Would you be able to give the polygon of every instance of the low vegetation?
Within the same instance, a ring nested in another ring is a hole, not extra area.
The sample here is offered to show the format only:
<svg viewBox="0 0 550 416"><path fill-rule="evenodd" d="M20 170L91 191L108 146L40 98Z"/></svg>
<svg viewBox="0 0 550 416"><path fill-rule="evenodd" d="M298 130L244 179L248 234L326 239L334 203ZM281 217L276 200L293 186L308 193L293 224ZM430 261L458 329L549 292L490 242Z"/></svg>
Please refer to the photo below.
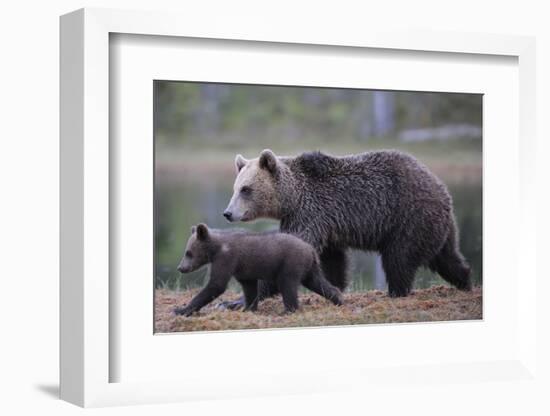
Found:
<svg viewBox="0 0 550 416"><path fill-rule="evenodd" d="M220 298L191 317L174 316L173 307L188 303L199 289L177 292L158 288L155 294L155 333L198 331L234 330L268 328L326 326L390 323L468 320L478 320L482 318L482 290L478 286L470 292L462 292L448 286L435 286L428 289L415 290L410 296L403 298L389 298L384 291L353 292L345 294L345 304L340 307L335 306L323 298L309 293L300 294L301 310L293 314L284 314L282 300L278 297L262 301L257 312L230 311L219 307L220 301L236 299L239 295L234 292L227 292Z"/></svg>

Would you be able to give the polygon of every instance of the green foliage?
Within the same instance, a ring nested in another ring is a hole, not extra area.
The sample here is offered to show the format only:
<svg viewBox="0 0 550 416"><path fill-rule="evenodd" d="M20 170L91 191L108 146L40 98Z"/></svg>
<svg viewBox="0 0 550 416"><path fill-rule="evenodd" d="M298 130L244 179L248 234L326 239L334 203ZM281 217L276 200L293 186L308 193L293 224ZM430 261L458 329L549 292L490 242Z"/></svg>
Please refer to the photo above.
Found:
<svg viewBox="0 0 550 416"><path fill-rule="evenodd" d="M364 141L372 137L393 136L404 129L432 127L450 124L464 124L481 126L481 115L482 97L478 94L438 93L380 91L345 89L273 86L184 82L155 81L156 132L160 141L173 146L191 142L201 143L214 141L219 145L232 147L253 140L266 144L276 141L295 142L306 137L314 137L321 143L337 140Z"/></svg>

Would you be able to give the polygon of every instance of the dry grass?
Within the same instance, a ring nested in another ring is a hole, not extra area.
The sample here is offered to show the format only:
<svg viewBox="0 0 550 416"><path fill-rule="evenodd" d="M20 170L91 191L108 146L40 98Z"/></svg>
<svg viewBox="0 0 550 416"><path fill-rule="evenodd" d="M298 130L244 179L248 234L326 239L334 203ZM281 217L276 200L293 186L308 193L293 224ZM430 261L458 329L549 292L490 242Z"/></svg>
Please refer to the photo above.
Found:
<svg viewBox="0 0 550 416"><path fill-rule="evenodd" d="M229 292L191 317L175 316L172 311L174 307L188 303L197 290L179 292L164 290L157 290L155 296L155 332L178 332L253 329L265 328L303 327L385 323L416 322L482 319L482 288L476 288L471 292L463 292L444 286L435 286L429 289L417 290L405 298L390 298L382 291L345 293L345 305L338 307L315 294L300 294L301 309L293 314L284 314L282 300L278 297L261 302L257 313L249 312L221 310L215 306L221 301L237 299L238 294Z"/></svg>

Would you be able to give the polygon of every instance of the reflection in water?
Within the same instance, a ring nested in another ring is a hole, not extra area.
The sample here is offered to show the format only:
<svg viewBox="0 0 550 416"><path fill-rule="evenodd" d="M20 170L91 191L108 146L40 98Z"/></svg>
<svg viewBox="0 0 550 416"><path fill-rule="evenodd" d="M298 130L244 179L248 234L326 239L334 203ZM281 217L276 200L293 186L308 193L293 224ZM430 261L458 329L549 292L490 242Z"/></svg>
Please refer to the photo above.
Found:
<svg viewBox="0 0 550 416"><path fill-rule="evenodd" d="M158 174L155 192L156 205L155 266L156 274L155 286L173 289L182 289L204 286L207 273L206 268L186 275L180 275L176 268L185 247L192 225L203 222L214 228L246 228L254 230L277 229L278 222L261 220L251 224L228 224L223 217L222 213L232 195L233 176L211 173L206 180L197 180L183 175L167 178L165 173L160 179ZM482 184L468 181L450 184L449 189L453 198L456 217L460 233L460 248L472 268L473 283L479 285L482 281ZM374 253L350 250L352 283L349 290L360 291L375 289L386 289L385 277L379 256ZM419 269L415 281L415 288L424 288L437 284L446 284L440 277L426 269Z"/></svg>

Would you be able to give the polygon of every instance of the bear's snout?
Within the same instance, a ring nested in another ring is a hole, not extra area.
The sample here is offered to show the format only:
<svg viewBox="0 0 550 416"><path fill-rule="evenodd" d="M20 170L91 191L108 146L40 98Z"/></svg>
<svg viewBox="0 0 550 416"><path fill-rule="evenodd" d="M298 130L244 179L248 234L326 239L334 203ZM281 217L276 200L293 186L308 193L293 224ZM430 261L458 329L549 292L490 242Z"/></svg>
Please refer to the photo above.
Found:
<svg viewBox="0 0 550 416"><path fill-rule="evenodd" d="M177 268L177 270L181 273L188 273L189 271L189 267L183 266L184 265L179 265Z"/></svg>
<svg viewBox="0 0 550 416"><path fill-rule="evenodd" d="M232 212L231 212L227 210L225 211L224 211L223 215L228 221L232 222L233 220L233 216Z"/></svg>

